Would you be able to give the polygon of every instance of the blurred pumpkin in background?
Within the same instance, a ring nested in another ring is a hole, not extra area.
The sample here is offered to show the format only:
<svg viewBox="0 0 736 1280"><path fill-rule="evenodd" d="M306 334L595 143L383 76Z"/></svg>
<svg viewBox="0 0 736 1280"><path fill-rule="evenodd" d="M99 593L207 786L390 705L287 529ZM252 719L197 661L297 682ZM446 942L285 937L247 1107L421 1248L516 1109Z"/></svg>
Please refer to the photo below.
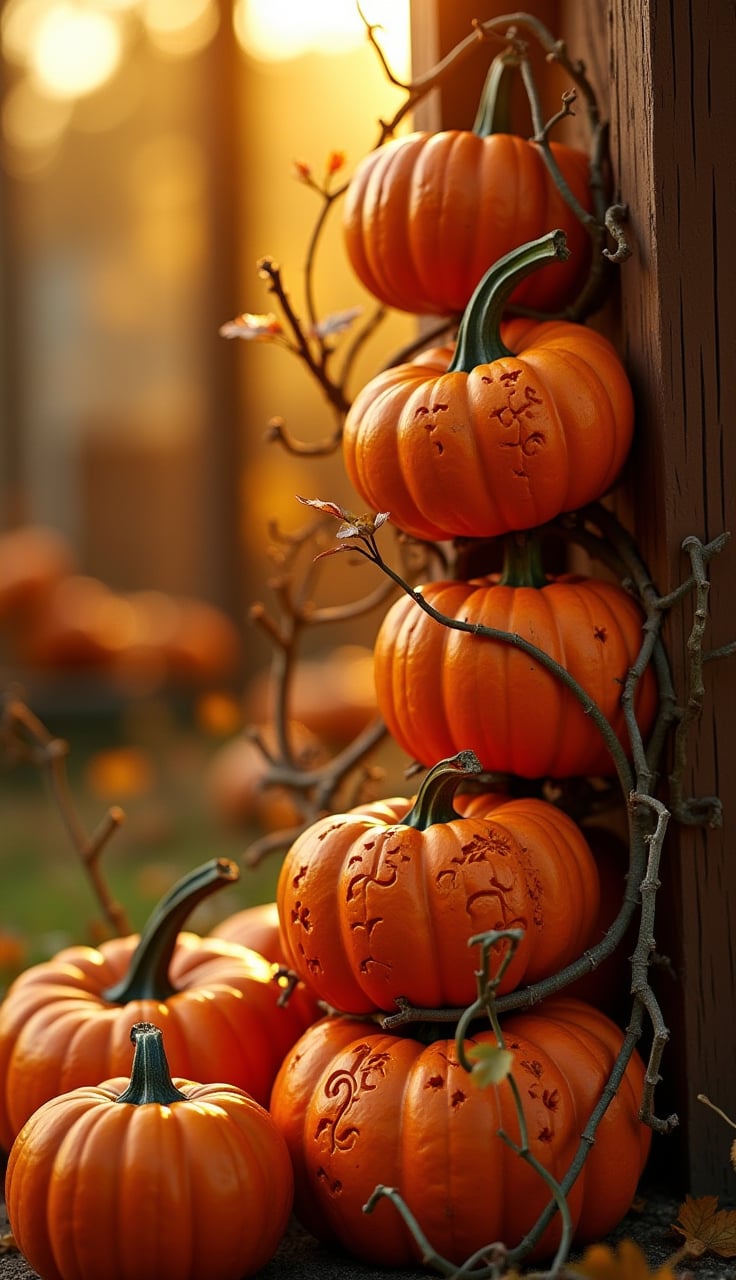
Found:
<svg viewBox="0 0 736 1280"><path fill-rule="evenodd" d="M323 657L303 658L295 663L290 685L290 715L324 741L339 745L349 742L378 715L374 683L372 649L359 645L347 644L336 647ZM258 723L268 721L273 714L274 692L270 671L256 675L247 687L244 700L246 719Z"/></svg>
<svg viewBox="0 0 736 1280"><path fill-rule="evenodd" d="M76 559L72 547L64 535L52 528L40 525L23 525L0 534L0 622L14 623L36 605L60 579L77 571Z"/></svg>
<svg viewBox="0 0 736 1280"><path fill-rule="evenodd" d="M253 823L269 832L297 826L304 820L298 793L283 785L267 783L268 761L257 743L246 731L219 746L211 758L204 778L204 796L208 808L224 826L238 828ZM294 761L297 767L308 769L325 762L327 758L326 749L318 737L301 722L291 721L289 731ZM256 731L270 755L276 753L277 743L273 723L255 725Z"/></svg>

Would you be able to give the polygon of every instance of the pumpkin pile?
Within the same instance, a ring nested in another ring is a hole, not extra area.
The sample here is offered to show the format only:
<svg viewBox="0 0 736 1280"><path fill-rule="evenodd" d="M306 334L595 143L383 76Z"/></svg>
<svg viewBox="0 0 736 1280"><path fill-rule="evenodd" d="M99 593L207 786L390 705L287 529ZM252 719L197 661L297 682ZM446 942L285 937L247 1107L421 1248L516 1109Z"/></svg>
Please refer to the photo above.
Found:
<svg viewBox="0 0 736 1280"><path fill-rule="evenodd" d="M288 1148L266 1109L272 1084L285 1053L320 1013L312 996L298 984L284 1005L275 962L238 943L183 929L188 917L202 900L239 879L238 867L227 859L213 859L184 876L154 909L141 934L108 940L97 947L75 945L19 974L0 1004L0 1147L9 1152L6 1180L7 1211L16 1242L43 1280L98 1280L112 1269L124 1280L188 1280L192 1275L237 1280L260 1269L274 1254L291 1215L293 1178ZM108 1251L120 1249L113 1263ZM131 1038L135 1046L131 1073Z"/></svg>
<svg viewBox="0 0 736 1280"><path fill-rule="evenodd" d="M582 828L550 801L490 791L489 775L536 782L615 774L611 745L587 711L598 708L625 754L631 752L621 702L624 681L641 648L643 615L635 599L613 582L579 574L547 575L543 561L545 524L606 496L621 474L633 440L634 400L625 367L610 340L581 322L510 318L511 303L563 311L587 266L579 223L546 194L525 203L514 186L514 165L544 166L536 148L488 129L505 67L494 66L474 134L415 135L380 147L360 164L347 190L344 227L347 252L359 278L379 301L419 313L462 311L456 341L385 370L363 385L347 414L342 443L346 473L361 499L410 538L466 546L494 542L504 555L500 574L426 582L387 609L373 650L377 705L396 744L428 770L416 798L397 797L318 819L294 841L284 858L276 891L281 947L289 965L330 1010L288 1052L274 1082L270 1110L293 1156L296 1215L313 1234L375 1264L402 1267L422 1259L419 1240L381 1189L397 1192L431 1248L458 1267L497 1239L518 1246L548 1212L526 1257L549 1258L563 1238L559 1214L551 1213L549 1177L562 1184L624 1047L624 1034L598 1007L563 992L489 1026L466 1015L478 1002L477 940L492 934L490 981L500 994L544 981L581 957L611 920L595 859ZM640 1056L625 1052L620 1082L595 1131L595 1143L564 1193L577 1242L603 1238L630 1208L650 1147L650 1131L639 1119L645 1070ZM467 1068L468 1056L502 1046L508 1052L509 1074L482 1088ZM648 669L637 685L634 710L645 737L658 709L655 677ZM558 156L569 183L580 172L576 155ZM546 192L547 173L520 178ZM418 592L437 615L418 607Z"/></svg>
<svg viewBox="0 0 736 1280"><path fill-rule="evenodd" d="M492 934L488 980L498 995L538 984L575 964L610 922L596 859L582 827L549 800L490 789L489 774L537 782L614 773L609 746L572 688L522 646L477 632L480 627L520 639L556 663L604 715L624 751L629 750L620 693L641 643L642 611L622 587L589 576L545 573L540 527L607 494L622 472L634 434L634 402L625 368L611 342L580 322L509 318L510 303L561 312L579 290L590 263L588 236L557 191L536 147L498 128L508 69L502 57L493 63L474 131L412 136L380 147L357 166L345 203L345 245L356 274L379 301L419 314L462 312L456 342L386 370L362 387L347 415L342 445L346 473L363 500L411 538L442 542L504 540L501 574L428 582L417 589L435 612L461 624L450 628L406 594L387 609L372 657L378 708L396 744L428 770L416 795L389 798L318 818L291 843L280 870L274 912L239 915L206 940L180 930L197 901L236 874L227 861L210 862L175 887L139 937L68 950L16 978L0 1010L0 1144L10 1149L6 1197L15 1238L43 1278L93 1280L106 1271L100 1248L119 1241L119 1276L237 1280L271 1258L291 1210L314 1236L379 1266L416 1266L423 1251L404 1217L377 1189L394 1188L435 1252L459 1268L498 1239L515 1247L547 1216L526 1257L551 1257L564 1235L549 1185L562 1186L576 1242L601 1240L629 1210L649 1152L650 1131L639 1119L645 1071L637 1052L623 1054L624 1033L598 1006L563 992L488 1025L479 1012L478 938ZM580 205L592 208L586 156L558 146L554 158ZM284 1008L278 1005L272 963L240 944L252 936L301 981ZM637 720L645 736L658 708L654 675L646 671L636 690ZM467 1069L467 1058L502 1051L509 1066L487 1086ZM608 1097L579 1173L565 1182L592 1117ZM399 1034L381 1026L396 1011L409 1012ZM135 1050L131 1078L125 1074L131 1024Z"/></svg>

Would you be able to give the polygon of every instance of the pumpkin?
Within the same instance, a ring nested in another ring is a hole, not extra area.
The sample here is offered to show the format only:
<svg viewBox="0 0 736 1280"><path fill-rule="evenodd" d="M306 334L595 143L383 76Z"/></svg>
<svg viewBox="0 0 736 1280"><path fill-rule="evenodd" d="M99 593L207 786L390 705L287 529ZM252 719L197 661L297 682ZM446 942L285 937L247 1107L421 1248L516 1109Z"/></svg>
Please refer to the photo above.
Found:
<svg viewBox="0 0 736 1280"><path fill-rule="evenodd" d="M286 1143L267 1111L241 1090L227 1083L200 1083L171 1077L159 1028L146 1022L133 1025L134 1055L130 1080L117 1078L67 1092L43 1104L29 1119L12 1147L7 1167L6 1195L9 1218L16 1244L43 1280L95 1280L112 1275L118 1280L184 1280L206 1276L208 1280L238 1280L259 1270L274 1255L289 1220L293 1197L293 1175Z"/></svg>
<svg viewBox="0 0 736 1280"><path fill-rule="evenodd" d="M401 797L318 820L297 838L284 857L276 890L282 943L288 963L321 999L334 1008L352 1014L394 1009L400 996L418 1008L465 1007L476 998L477 948L469 946L471 936L493 929L523 928L524 936L500 981L501 993L549 975L578 957L587 944L598 909L599 887L595 863L583 834L570 817L540 799L508 804L470 817L460 816L451 803L458 784L481 770L477 758L467 751L437 764L425 778L414 803ZM507 948L501 943L494 956L495 974Z"/></svg>
<svg viewBox="0 0 736 1280"><path fill-rule="evenodd" d="M204 781L204 794L206 806L223 828L233 830L252 824L268 832L302 825L304 818L303 803L293 789L281 784L268 782L269 759L248 732L240 732L217 747L206 767ZM288 724L288 734L296 767L308 770L325 762L327 755L325 745L306 725L291 719ZM277 757L279 746L274 721L254 726L267 751Z"/></svg>
<svg viewBox="0 0 736 1280"><path fill-rule="evenodd" d="M41 525L26 524L0 532L0 619L4 626L15 627L44 602L46 597L59 581L75 572L77 567L75 552L69 540L59 530Z"/></svg>
<svg viewBox="0 0 736 1280"><path fill-rule="evenodd" d="M378 706L393 739L412 757L426 765L466 747L476 752L485 770L530 778L613 775L615 765L601 734L572 691L554 675L513 645L446 626L425 613L410 595L403 595L389 608L379 628L373 653ZM544 576L537 540L507 538L503 573L469 580L434 581L417 588L427 603L443 615L468 625L492 627L523 638L552 658L579 683L608 721L626 751L628 738L621 701L624 681L640 650L644 618L637 602L618 584L582 575ZM641 732L645 737L652 725L657 705L656 678L649 666L637 686L634 706Z"/></svg>
<svg viewBox="0 0 736 1280"><path fill-rule="evenodd" d="M274 901L246 907L224 918L210 932L210 936L217 937L239 944L257 952L273 963L283 965L287 964L279 934L278 904Z"/></svg>
<svg viewBox="0 0 736 1280"><path fill-rule="evenodd" d="M515 1246L533 1225L551 1197L541 1177L504 1142L500 1129L516 1139L519 1128L511 1090L503 1081L495 1088L480 1088L459 1063L453 1039L439 1039L427 1046L420 1039L383 1033L370 1023L332 1016L311 1026L287 1056L275 1080L269 1109L290 1150L295 1172L295 1213L307 1228L319 1237L379 1266L400 1267L418 1263L420 1252L394 1207L382 1199L369 1217L362 1208L378 1183L397 1188L435 1250L456 1265L494 1240ZM606 1085L624 1036L604 1014L576 999L557 997L531 1012L510 1015L502 1024L505 1045L513 1056L512 1074L519 1090L533 1155L560 1181L568 1170L586 1124ZM629 1209L649 1150L651 1132L637 1118L645 1071L635 1053L601 1122L582 1169L567 1196L577 1241L605 1238ZM559 1215L555 1216L531 1257L551 1255L560 1240ZM465 1046L497 1043L492 1031L474 1033Z"/></svg>
<svg viewBox="0 0 736 1280"><path fill-rule="evenodd" d="M283 1055L319 1011L303 989L295 991L285 1007L280 1006L274 967L260 955L236 944L179 930L189 914L205 896L238 879L237 865L225 859L214 859L184 876L154 910L142 934L107 940L98 947L75 945L22 972L10 986L0 1008L0 1146L7 1149L32 1112L54 1095L126 1070L129 1064L128 1032L132 1021L158 1021L166 1031L172 1068L178 1075L209 1081L228 1080L264 1103Z"/></svg>
<svg viewBox="0 0 736 1280"><path fill-rule="evenodd" d="M589 236L554 184L538 145L508 131L501 109L511 70L501 56L492 64L474 129L415 133L388 142L361 159L348 185L343 210L343 237L348 259L357 277L376 299L399 310L421 314L461 312L487 268L521 242L533 240L557 225L566 231L572 252L569 262L548 268L515 290L513 302L539 311L557 311L575 298L585 279L591 257ZM582 151L552 142L552 153L573 195L588 213L592 209L588 159Z"/></svg>
<svg viewBox="0 0 736 1280"><path fill-rule="evenodd" d="M377 716L373 678L372 650L365 645L345 644L335 647L321 657L295 658L288 683L288 703L291 716L324 743L344 745L353 740ZM271 670L258 672L250 682L246 690L244 701L246 721L257 724L272 721L276 712L276 690Z"/></svg>
<svg viewBox="0 0 736 1280"><path fill-rule="evenodd" d="M632 978L631 959L636 945L638 929L638 918L636 912L615 952L603 960L597 967L565 988L565 993L593 1003L618 1022L624 1022L630 1016ZM586 823L583 829L596 862L600 880L600 904L598 914L586 949L594 946L602 940L618 915L624 899L629 865L629 849L627 844L616 832L601 825Z"/></svg>
<svg viewBox="0 0 736 1280"><path fill-rule="evenodd" d="M634 420L633 397L628 375L612 343L600 333L581 324L563 321L501 320L504 303L514 282L541 262L565 252L562 233L558 231L513 251L487 271L463 315L456 347L431 348L411 361L386 369L368 381L357 394L346 417L342 442L344 465L354 488L373 510L389 512L393 523L406 533L423 540L493 537L512 531L532 528L604 496L618 477L631 445Z"/></svg>

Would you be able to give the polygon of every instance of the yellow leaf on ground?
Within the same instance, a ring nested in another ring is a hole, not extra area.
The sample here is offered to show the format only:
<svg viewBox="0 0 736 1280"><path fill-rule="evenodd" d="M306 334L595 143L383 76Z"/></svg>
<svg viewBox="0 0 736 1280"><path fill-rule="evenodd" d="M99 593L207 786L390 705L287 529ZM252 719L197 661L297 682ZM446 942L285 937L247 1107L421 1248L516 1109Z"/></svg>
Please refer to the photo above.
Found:
<svg viewBox="0 0 736 1280"><path fill-rule="evenodd" d="M710 1251L726 1258L736 1257L736 1210L718 1209L718 1200L716 1196L706 1196L697 1198L687 1197L679 1209L677 1222L673 1226L673 1230L685 1238L684 1248L687 1254L696 1257Z"/></svg>
<svg viewBox="0 0 736 1280"><path fill-rule="evenodd" d="M678 1280L674 1272L666 1265L653 1272L650 1270L645 1256L637 1244L630 1240L623 1239L615 1252L609 1245L596 1244L589 1247L579 1262L568 1269L587 1280Z"/></svg>

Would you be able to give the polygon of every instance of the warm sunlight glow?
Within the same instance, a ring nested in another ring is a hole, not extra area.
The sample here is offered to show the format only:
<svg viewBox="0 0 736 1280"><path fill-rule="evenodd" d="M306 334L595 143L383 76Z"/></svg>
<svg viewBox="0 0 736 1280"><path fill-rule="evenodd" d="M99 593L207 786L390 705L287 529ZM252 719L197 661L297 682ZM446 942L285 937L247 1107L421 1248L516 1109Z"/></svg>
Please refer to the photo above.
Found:
<svg viewBox="0 0 736 1280"><path fill-rule="evenodd" d="M151 43L161 52L173 57L191 56L201 51L215 35L220 20L216 4L211 0L143 0L142 17Z"/></svg>
<svg viewBox="0 0 736 1280"><path fill-rule="evenodd" d="M2 54L7 60L22 64L28 60L37 30L48 11L50 0L7 0L0 21L0 29L2 41Z"/></svg>
<svg viewBox="0 0 736 1280"><path fill-rule="evenodd" d="M103 85L117 69L122 55L122 42L119 28L113 17L79 4L59 2L48 6L42 19L36 24L29 54L29 68L44 90L51 95L64 99L75 98L91 92Z"/></svg>
<svg viewBox="0 0 736 1280"><path fill-rule="evenodd" d="M44 95L40 95L34 85L27 79L22 79L12 86L6 95L2 110L2 130L4 139L9 147L21 151L31 151L44 150L58 141L64 133L71 115L71 105L50 99Z"/></svg>
<svg viewBox="0 0 736 1280"><path fill-rule="evenodd" d="M353 0L259 0L234 0L233 21L237 38L244 51L255 59L265 61L283 61L310 53L341 54L366 43L366 30ZM408 0L365 0L364 11L368 22L382 24L381 42L391 65L402 75L408 63Z"/></svg>

